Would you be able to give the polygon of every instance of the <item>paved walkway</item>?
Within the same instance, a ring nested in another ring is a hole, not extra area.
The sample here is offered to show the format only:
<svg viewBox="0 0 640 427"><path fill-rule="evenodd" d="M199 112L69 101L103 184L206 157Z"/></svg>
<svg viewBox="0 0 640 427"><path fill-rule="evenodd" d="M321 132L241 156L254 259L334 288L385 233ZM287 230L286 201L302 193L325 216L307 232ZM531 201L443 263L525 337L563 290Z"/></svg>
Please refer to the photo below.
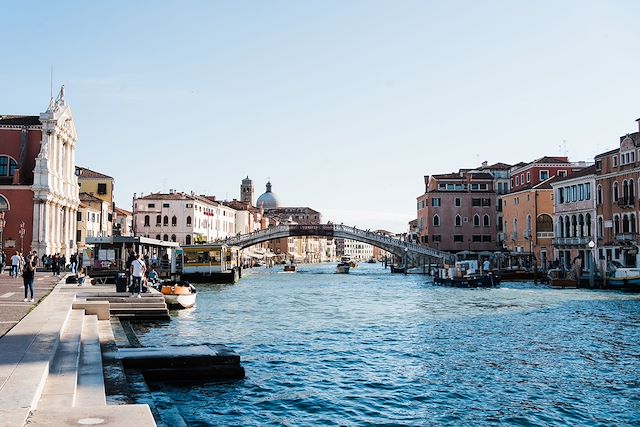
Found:
<svg viewBox="0 0 640 427"><path fill-rule="evenodd" d="M4 336L11 329L32 310L34 306L38 304L43 297L48 294L53 288L64 276L53 276L51 272L36 272L34 283L34 289L35 295L34 302L24 302L24 289L22 277L13 278L9 276L8 271L3 271L0 275L0 337Z"/></svg>

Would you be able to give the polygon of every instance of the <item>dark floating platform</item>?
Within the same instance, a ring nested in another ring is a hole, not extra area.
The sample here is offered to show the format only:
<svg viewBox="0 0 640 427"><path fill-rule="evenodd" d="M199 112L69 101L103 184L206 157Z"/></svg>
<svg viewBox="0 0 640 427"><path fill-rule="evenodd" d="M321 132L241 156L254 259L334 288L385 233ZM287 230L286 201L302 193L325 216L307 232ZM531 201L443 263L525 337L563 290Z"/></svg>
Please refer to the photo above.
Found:
<svg viewBox="0 0 640 427"><path fill-rule="evenodd" d="M122 348L118 349L118 357L125 369L140 370L148 381L195 382L245 379L245 371L240 362L240 356L224 345L220 344L210 344L206 345L195 345L154 347Z"/></svg>

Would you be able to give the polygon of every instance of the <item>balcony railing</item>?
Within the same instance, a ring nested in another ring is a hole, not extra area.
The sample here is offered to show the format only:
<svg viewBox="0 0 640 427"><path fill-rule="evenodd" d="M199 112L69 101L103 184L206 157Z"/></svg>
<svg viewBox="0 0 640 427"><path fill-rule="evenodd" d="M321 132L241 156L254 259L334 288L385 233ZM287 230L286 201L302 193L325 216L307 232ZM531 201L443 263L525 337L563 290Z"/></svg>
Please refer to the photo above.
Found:
<svg viewBox="0 0 640 427"><path fill-rule="evenodd" d="M586 246L594 238L590 237L562 237L560 238L554 238L552 242L553 246Z"/></svg>
<svg viewBox="0 0 640 427"><path fill-rule="evenodd" d="M617 203L619 207L626 208L630 208L634 207L635 202L635 198L633 197L621 197L623 198L619 198Z"/></svg>
<svg viewBox="0 0 640 427"><path fill-rule="evenodd" d="M615 240L618 242L638 242L638 233L633 233L630 232L626 233L620 233L615 236Z"/></svg>

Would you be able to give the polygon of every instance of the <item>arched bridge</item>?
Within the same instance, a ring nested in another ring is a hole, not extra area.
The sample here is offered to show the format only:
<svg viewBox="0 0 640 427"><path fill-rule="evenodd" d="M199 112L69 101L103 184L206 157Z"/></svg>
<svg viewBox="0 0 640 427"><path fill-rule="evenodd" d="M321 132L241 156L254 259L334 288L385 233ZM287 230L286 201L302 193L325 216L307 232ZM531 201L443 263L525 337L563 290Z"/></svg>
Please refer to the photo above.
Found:
<svg viewBox="0 0 640 427"><path fill-rule="evenodd" d="M363 230L348 226L335 224L319 224L317 225L281 225L243 235L234 236L223 241L227 245L243 248L271 240L299 236L314 236L354 240L373 245L400 257L405 255L414 260L428 258L435 258L449 263L453 258L452 254L412 243L403 241L373 232Z"/></svg>

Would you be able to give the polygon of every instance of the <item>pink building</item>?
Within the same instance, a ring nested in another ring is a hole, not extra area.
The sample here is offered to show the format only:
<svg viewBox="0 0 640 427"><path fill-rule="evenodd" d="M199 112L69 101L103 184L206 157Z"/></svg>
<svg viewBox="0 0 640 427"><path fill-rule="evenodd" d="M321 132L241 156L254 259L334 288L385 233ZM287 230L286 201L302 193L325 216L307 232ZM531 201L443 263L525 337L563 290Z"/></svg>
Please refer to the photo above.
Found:
<svg viewBox="0 0 640 427"><path fill-rule="evenodd" d="M429 176L424 176L425 184L425 193L417 198L417 231L419 243L433 247L440 250L455 252L466 250L477 251L497 251L497 229L496 225L497 197L494 187L494 177L490 173L464 170L455 173Z"/></svg>

